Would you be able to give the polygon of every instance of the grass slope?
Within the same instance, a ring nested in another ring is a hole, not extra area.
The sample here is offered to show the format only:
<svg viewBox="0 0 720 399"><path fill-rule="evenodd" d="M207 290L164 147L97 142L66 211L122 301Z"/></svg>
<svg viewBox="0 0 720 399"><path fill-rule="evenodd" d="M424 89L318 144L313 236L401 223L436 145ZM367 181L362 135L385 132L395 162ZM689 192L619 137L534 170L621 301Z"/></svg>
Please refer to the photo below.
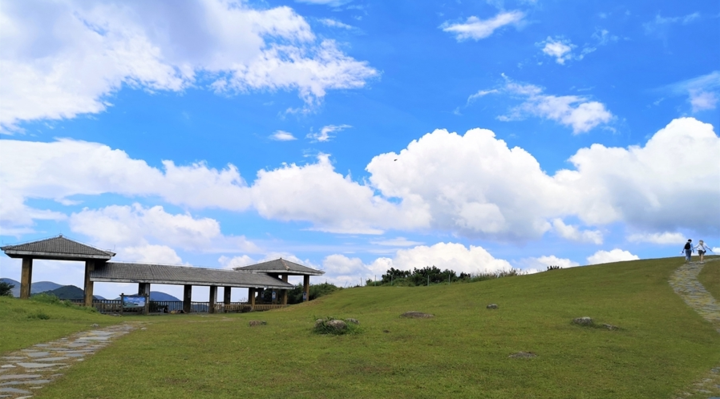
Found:
<svg viewBox="0 0 720 399"><path fill-rule="evenodd" d="M720 262L716 261L710 263L706 265L700 273L698 277L699 282L705 287L708 292L710 292L717 301L720 301ZM711 257L706 257L706 259L710 259L717 258L715 255Z"/></svg>
<svg viewBox="0 0 720 399"><path fill-rule="evenodd" d="M346 289L307 304L265 313L208 316L186 315L143 318L147 330L138 330L66 372L66 376L40 391L36 398L213 398L270 397L317 398L363 397L426 398L446 397L511 398L663 398L677 394L720 363L720 337L713 327L685 305L667 284L668 277L683 261L677 258L639 261L575 268L474 283L411 288L373 287ZM361 333L340 336L312 335L313 319L324 316L353 317L361 321ZM599 322L621 326L620 331L574 326L569 321L579 316L591 316ZM398 315L413 310L436 314L432 319L402 319ZM532 359L512 359L507 356L518 351L532 351L539 356ZM247 327L251 319L266 319L268 326ZM486 310L488 303L498 303L499 310Z"/></svg>
<svg viewBox="0 0 720 399"><path fill-rule="evenodd" d="M0 354L28 347L34 344L52 340L69 335L75 332L90 329L92 324L97 324L104 326L117 323L121 320L109 316L105 316L74 305L67 306L57 303L42 302L45 297L27 300L5 297L0 297Z"/></svg>

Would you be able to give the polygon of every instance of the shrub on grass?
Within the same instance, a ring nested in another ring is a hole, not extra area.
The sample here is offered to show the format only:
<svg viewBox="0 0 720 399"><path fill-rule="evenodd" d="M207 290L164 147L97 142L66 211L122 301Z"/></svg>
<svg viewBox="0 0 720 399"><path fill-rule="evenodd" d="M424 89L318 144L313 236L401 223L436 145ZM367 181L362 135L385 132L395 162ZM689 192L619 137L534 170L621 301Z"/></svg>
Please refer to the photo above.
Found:
<svg viewBox="0 0 720 399"><path fill-rule="evenodd" d="M57 296L49 294L44 293L40 293L30 297L30 300L41 303L53 305L75 309L89 313L97 313L97 310L93 307L79 306L75 305L72 301L68 300L60 300Z"/></svg>
<svg viewBox="0 0 720 399"><path fill-rule="evenodd" d="M345 321L331 317L324 318L317 318L313 330L314 333L319 334L342 335L347 334L356 334L361 331L359 325L352 322L346 323Z"/></svg>
<svg viewBox="0 0 720 399"><path fill-rule="evenodd" d="M33 319L46 320L50 319L50 316L43 312L39 311L38 312L28 315L28 319Z"/></svg>

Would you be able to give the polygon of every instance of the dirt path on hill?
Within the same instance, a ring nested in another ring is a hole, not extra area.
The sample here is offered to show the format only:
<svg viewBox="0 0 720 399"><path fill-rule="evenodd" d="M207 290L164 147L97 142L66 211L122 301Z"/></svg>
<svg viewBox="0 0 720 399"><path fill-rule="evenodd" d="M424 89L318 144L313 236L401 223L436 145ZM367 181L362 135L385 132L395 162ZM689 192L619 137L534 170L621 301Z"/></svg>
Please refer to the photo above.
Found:
<svg viewBox="0 0 720 399"><path fill-rule="evenodd" d="M720 258L707 260L703 263L697 262L688 262L676 270L671 277L669 283L674 290L686 303L714 326L720 334L720 302L709 293L697 278L703 267L710 263L712 267L720 267L720 264L711 264ZM720 366L714 368L703 378L684 390L679 398L697 397L708 398L720 397Z"/></svg>

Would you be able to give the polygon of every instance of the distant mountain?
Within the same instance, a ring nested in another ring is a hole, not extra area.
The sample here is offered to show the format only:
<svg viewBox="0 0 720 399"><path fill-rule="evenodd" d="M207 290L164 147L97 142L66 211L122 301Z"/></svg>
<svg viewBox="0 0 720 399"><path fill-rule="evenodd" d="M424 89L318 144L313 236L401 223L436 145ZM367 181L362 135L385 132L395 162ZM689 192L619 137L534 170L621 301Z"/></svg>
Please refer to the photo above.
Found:
<svg viewBox="0 0 720 399"><path fill-rule="evenodd" d="M55 290L63 286L63 285L48 281L41 281L32 283L31 288L31 294Z"/></svg>
<svg viewBox="0 0 720 399"><path fill-rule="evenodd" d="M48 291L44 291L45 294L53 295L61 299L66 300L68 299L73 300L84 299L84 293L83 289L73 285L68 285L66 286L62 286L56 289ZM104 299L104 298L97 296L92 296L96 299Z"/></svg>
<svg viewBox="0 0 720 399"><path fill-rule="evenodd" d="M50 291L62 287L62 285L53 282L45 281L39 281L31 284L31 294L36 294L42 292ZM10 284L14 285L14 288L11 290L14 297L19 297L20 293L20 287L21 283L15 280L7 278L0 278L0 281Z"/></svg>

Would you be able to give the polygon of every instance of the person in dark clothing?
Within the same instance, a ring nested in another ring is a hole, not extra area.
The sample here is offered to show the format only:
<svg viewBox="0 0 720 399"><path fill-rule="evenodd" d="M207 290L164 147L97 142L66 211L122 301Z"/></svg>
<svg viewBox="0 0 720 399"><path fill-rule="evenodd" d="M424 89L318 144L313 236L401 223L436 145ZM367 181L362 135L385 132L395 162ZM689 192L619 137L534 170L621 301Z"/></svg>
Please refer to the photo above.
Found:
<svg viewBox="0 0 720 399"><path fill-rule="evenodd" d="M692 239L688 239L687 243L686 243L681 252L681 253L685 252L686 262L690 262L692 253L694 250L694 248L692 244Z"/></svg>

